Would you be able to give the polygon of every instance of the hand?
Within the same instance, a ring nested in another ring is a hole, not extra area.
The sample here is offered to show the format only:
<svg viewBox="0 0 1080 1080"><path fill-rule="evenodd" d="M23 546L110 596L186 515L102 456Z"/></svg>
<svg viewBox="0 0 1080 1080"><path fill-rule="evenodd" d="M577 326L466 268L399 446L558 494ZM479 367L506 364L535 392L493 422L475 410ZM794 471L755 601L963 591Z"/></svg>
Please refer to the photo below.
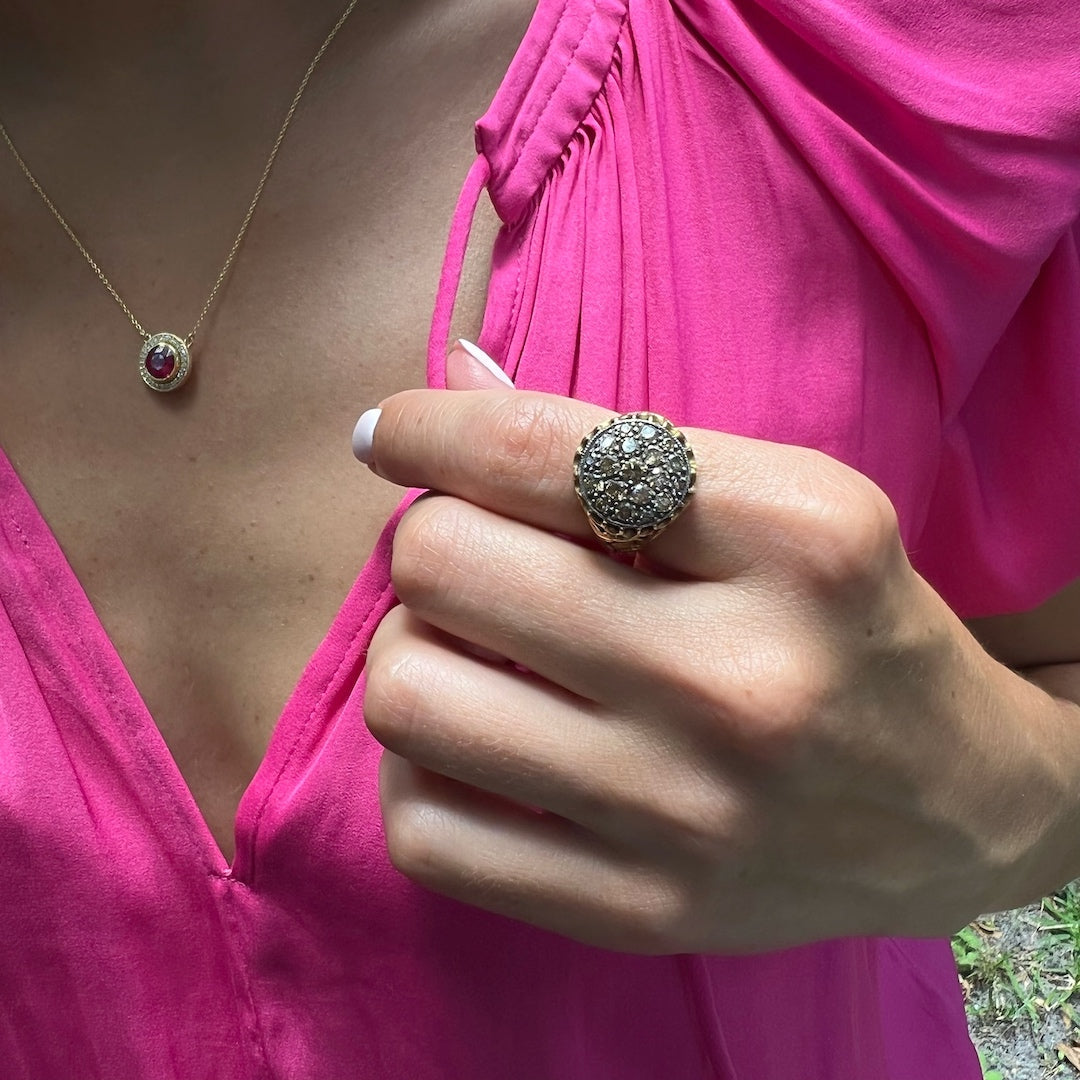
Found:
<svg viewBox="0 0 1080 1080"><path fill-rule="evenodd" d="M370 646L364 706L368 727L381 744L380 795L390 859L403 874L438 892L607 949L644 954L756 951L851 935L945 936L983 912L1020 905L1063 883L1031 880L1075 807L1054 756L1054 700L990 658L906 560L891 503L871 481L820 452L684 427L699 462L698 489L687 511L628 566L597 549L573 489L571 460L582 436L611 412L543 393L494 390L404 392L386 400L373 438L373 469L394 483L435 489L408 509L395 535L392 576L401 603L384 618Z"/></svg>

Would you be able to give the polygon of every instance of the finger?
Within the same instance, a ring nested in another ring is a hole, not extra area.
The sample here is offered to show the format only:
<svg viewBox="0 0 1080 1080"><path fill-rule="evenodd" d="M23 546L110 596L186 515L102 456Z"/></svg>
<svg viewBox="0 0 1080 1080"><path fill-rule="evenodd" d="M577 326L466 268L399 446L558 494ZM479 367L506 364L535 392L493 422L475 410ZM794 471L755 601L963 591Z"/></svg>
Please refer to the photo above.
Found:
<svg viewBox="0 0 1080 1080"><path fill-rule="evenodd" d="M668 876L613 849L573 823L552 814L540 814L424 769L386 750L380 762L379 790L388 850L392 864L407 877L442 895L605 949L655 955L678 951L665 932L674 912L681 911L677 891Z"/></svg>
<svg viewBox="0 0 1080 1080"><path fill-rule="evenodd" d="M771 733L782 739L792 695L823 661L807 651L801 617L782 610L783 598L752 583L677 581L649 576L536 528L503 517L451 496L432 494L405 512L395 537L391 573L402 610L455 639L457 647L517 665L589 703L626 715L664 717L660 753L668 753L693 729L713 746L722 739L732 762L735 754L768 755ZM771 627L785 618L787 632L762 634L762 624Z"/></svg>
<svg viewBox="0 0 1080 1080"><path fill-rule="evenodd" d="M492 359L476 345L464 339L458 339L448 355L446 363L446 387L451 390L476 390L513 388L513 382Z"/></svg>
<svg viewBox="0 0 1080 1080"><path fill-rule="evenodd" d="M705 583L675 583L637 572L613 560L541 530L450 496L432 494L410 507L398 525L394 540L391 574L395 592L404 605L427 622L456 637L492 651L591 701L613 703L637 697L668 674L656 641L666 628L678 633L685 620L685 589L718 588Z"/></svg>
<svg viewBox="0 0 1080 1080"><path fill-rule="evenodd" d="M686 784L700 778L701 764L692 762L693 747L673 723L661 731L600 709L544 681L509 667L481 662L461 652L454 643L398 607L387 615L370 647L364 701L365 723L380 744L418 765L526 806L553 812L614 843L636 849L646 843L669 851L680 845L687 828L685 798ZM667 764L686 760L685 776Z"/></svg>
<svg viewBox="0 0 1080 1080"><path fill-rule="evenodd" d="M527 523L577 538L590 538L592 533L573 486L573 458L582 437L615 414L593 405L553 395L522 391L454 392L410 390L385 400L370 444L374 470L397 484L434 488ZM697 577L719 580L756 571L793 536L802 544L802 532L830 519L834 472L844 467L813 451L700 429L684 429L698 463L697 489L684 513L645 549L651 562Z"/></svg>

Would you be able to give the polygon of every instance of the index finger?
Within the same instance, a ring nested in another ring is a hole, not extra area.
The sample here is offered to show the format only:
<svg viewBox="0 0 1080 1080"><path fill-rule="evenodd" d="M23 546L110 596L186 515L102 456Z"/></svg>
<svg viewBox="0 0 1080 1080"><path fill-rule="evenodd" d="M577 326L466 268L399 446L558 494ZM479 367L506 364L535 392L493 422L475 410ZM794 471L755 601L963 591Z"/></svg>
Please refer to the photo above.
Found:
<svg viewBox="0 0 1080 1080"><path fill-rule="evenodd" d="M573 459L580 442L594 427L618 414L595 405L556 395L519 390L452 391L418 389L404 391L384 400L372 437L370 466L383 478L404 486L431 488L523 522L572 537L588 539L594 535L574 489ZM790 520L795 463L784 460L801 449L733 435L689 428L683 429L698 461L697 489L685 511L646 547L647 559L693 576L720 580L760 563L771 537Z"/></svg>

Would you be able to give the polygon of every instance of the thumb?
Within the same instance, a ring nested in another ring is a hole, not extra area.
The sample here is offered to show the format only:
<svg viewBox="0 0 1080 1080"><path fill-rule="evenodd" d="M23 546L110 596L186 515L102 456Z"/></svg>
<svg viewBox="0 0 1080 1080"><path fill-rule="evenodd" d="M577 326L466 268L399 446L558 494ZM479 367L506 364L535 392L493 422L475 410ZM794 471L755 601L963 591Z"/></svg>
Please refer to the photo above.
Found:
<svg viewBox="0 0 1080 1080"><path fill-rule="evenodd" d="M514 384L497 363L472 342L459 337L446 359L446 387L451 390L475 390L513 388Z"/></svg>

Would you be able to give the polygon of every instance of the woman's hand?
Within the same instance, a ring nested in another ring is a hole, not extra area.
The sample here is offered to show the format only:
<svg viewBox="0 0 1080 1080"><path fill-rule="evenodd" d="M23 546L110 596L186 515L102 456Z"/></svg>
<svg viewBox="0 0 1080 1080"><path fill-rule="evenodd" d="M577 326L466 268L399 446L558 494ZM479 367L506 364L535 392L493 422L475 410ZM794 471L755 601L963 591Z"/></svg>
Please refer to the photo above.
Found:
<svg viewBox="0 0 1080 1080"><path fill-rule="evenodd" d="M981 913L1028 902L1068 881L1061 841L1077 817L1076 779L1057 759L1064 718L1056 700L990 658L907 561L890 501L869 479L819 452L684 427L698 461L698 489L687 511L628 566L597 549L573 488L572 459L581 437L612 413L571 399L513 390L414 391L387 399L373 437L373 469L394 483L436 490L410 507L396 533L392 574L401 605L385 616L370 646L364 702L367 725L383 747L380 794L390 859L403 874L438 892L601 947L633 953L749 952L850 935L944 936Z"/></svg>

